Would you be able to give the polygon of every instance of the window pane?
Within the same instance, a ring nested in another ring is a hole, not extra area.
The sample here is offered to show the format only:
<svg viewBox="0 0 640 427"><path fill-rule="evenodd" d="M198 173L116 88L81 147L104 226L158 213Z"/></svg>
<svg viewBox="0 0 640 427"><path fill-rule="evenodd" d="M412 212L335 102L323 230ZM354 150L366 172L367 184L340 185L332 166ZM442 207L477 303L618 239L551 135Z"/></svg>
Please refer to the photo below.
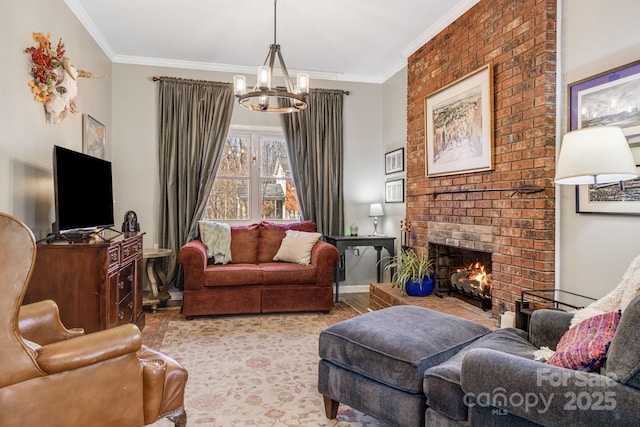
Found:
<svg viewBox="0 0 640 427"><path fill-rule="evenodd" d="M227 220L243 220L249 218L249 179L223 179L217 178L214 183L214 186L208 200L204 215L204 219Z"/></svg>
<svg viewBox="0 0 640 427"><path fill-rule="evenodd" d="M250 137L246 136L229 136L226 141L219 167L217 172L217 176L232 177L232 176L243 177L249 177L249 165L250 149L249 147Z"/></svg>
<svg viewBox="0 0 640 427"><path fill-rule="evenodd" d="M291 168L289 162L286 141L284 138L268 137L260 137L261 172L261 176L265 178L272 177L291 177Z"/></svg>
<svg viewBox="0 0 640 427"><path fill-rule="evenodd" d="M268 219L297 220L300 218L296 192L291 180L289 179L261 179L261 219Z"/></svg>

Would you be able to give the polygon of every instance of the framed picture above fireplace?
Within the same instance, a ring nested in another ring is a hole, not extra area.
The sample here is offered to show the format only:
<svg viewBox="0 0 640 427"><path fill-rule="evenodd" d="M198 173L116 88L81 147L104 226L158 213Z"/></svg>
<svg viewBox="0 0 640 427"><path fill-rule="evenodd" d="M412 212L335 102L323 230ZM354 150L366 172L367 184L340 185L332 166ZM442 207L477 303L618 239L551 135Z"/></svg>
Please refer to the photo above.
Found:
<svg viewBox="0 0 640 427"><path fill-rule="evenodd" d="M618 126L622 128L628 141L637 166L640 166L640 106L637 101L640 97L640 60L598 74L568 85L569 107L569 130L606 125ZM603 186L581 185L576 186L576 213L586 213L640 215L640 178Z"/></svg>
<svg viewBox="0 0 640 427"><path fill-rule="evenodd" d="M489 170L493 170L493 76L492 65L488 64L460 79L428 95L425 99L426 175L431 176L447 175Z"/></svg>

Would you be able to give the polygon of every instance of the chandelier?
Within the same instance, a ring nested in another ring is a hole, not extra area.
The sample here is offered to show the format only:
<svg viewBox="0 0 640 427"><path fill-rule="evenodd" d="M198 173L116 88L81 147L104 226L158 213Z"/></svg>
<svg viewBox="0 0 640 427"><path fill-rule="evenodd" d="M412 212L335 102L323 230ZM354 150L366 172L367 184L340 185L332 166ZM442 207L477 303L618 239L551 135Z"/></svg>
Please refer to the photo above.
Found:
<svg viewBox="0 0 640 427"><path fill-rule="evenodd" d="M274 0L274 42L270 46L269 52L263 65L258 68L256 84L251 91L247 93L246 79L244 75L237 75L233 77L234 95L238 98L238 102L245 108L255 111L266 112L285 113L296 112L307 108L307 102L306 98L309 92L309 75L305 73L297 73L297 86L293 87L281 53L280 45L276 41L276 6L277 0ZM284 79L285 87L278 87L272 88L273 74L276 59L277 59ZM289 102L278 102L281 99Z"/></svg>

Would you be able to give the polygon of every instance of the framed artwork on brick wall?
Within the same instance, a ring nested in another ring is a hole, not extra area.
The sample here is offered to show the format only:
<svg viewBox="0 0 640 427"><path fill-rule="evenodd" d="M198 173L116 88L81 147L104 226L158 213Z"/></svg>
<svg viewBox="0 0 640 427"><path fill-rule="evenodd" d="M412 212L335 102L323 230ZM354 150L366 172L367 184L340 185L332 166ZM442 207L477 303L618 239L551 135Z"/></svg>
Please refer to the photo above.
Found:
<svg viewBox="0 0 640 427"><path fill-rule="evenodd" d="M569 129L573 130L595 126L610 125L622 127L638 166L640 166L640 61L636 61L570 84L568 88L569 104ZM585 185L576 185L576 213L587 213L640 215L640 178L601 186Z"/></svg>
<svg viewBox="0 0 640 427"><path fill-rule="evenodd" d="M493 166L493 76L492 65L488 64L460 79L425 97L426 176L447 175L492 170Z"/></svg>

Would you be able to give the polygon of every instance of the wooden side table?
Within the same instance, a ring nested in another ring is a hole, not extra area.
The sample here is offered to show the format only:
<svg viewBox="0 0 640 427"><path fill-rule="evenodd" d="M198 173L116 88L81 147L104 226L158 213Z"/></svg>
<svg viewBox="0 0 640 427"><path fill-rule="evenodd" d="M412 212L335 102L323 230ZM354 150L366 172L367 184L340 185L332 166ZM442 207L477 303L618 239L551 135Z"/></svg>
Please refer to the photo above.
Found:
<svg viewBox="0 0 640 427"><path fill-rule="evenodd" d="M145 260L145 268L147 274L149 289L143 291L143 306L151 306L152 313L156 312L158 306L164 306L171 297L168 291L167 275L162 269L162 259L172 254L172 250L165 248L157 248L152 249L143 249L143 257Z"/></svg>

